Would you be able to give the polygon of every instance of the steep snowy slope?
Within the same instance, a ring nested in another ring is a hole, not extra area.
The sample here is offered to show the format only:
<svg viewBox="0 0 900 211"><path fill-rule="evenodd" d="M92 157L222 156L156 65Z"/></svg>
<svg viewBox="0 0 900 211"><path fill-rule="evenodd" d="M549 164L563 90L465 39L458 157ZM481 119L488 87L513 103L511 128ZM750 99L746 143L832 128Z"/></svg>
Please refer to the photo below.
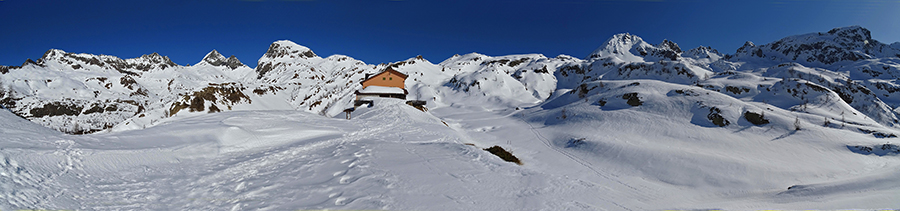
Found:
<svg viewBox="0 0 900 211"><path fill-rule="evenodd" d="M366 73L376 73L375 69L361 61L342 55L333 55L326 58L319 57L308 48L286 40L282 40L271 44L267 52L259 59L256 71L256 78L260 81L259 90L268 90L277 91L277 95L282 96L297 110L304 110L328 116L336 115L352 104L352 94L362 86L358 83L364 79Z"/></svg>
<svg viewBox="0 0 900 211"><path fill-rule="evenodd" d="M733 55L726 56L728 63L739 69L748 71L759 70L765 71L765 76L787 78L798 78L811 81L837 92L845 102L882 124L890 126L894 125L899 121L896 113L892 111L900 105L894 93L900 90L897 81L900 75L900 50L891 45L883 44L871 38L870 31L858 26L834 28L826 33L813 33L788 37L769 44L758 46L749 41Z"/></svg>
<svg viewBox="0 0 900 211"><path fill-rule="evenodd" d="M872 39L870 31L859 26L852 26L848 27L836 28L824 33L820 32L786 37L773 43L757 46L750 42L745 43L735 54L730 56L731 60L752 62L756 58L761 58L765 60L770 60L775 63L781 63L791 61L798 62L805 65L838 67L862 60L892 58L900 58L900 50Z"/></svg>
<svg viewBox="0 0 900 211"><path fill-rule="evenodd" d="M410 92L408 99L424 100L433 105L463 104L497 108L522 107L535 105L548 98L556 88L556 81L552 71L571 58L547 58L540 54L514 55L495 57L474 53L463 55L456 55L438 64L434 64L421 57L412 58L405 61L377 66L376 69L383 69L389 66L410 76L405 82Z"/></svg>
<svg viewBox="0 0 900 211"><path fill-rule="evenodd" d="M112 56L68 53L60 50L49 50L38 62L30 61L19 67L11 67L8 72L0 75L0 86L3 90L2 101L3 106L26 118L51 128L72 133L86 133L109 128L120 122L157 104L161 93L151 92L149 87L138 83L134 80L150 70L171 71L180 67L158 54L145 55L139 58L123 60Z"/></svg>
<svg viewBox="0 0 900 211"><path fill-rule="evenodd" d="M253 70L234 58L219 62L224 57L216 51L210 52L201 62L194 66L180 66L173 63L167 58L154 53L137 58L124 60L112 56L69 53L56 49L48 51L38 62L26 62L23 66L9 68L8 72L0 75L0 87L3 87L2 104L19 115L54 129L75 134L90 133L111 128L137 116L166 116L152 111L162 111L174 101L195 91L219 84L237 83Z"/></svg>

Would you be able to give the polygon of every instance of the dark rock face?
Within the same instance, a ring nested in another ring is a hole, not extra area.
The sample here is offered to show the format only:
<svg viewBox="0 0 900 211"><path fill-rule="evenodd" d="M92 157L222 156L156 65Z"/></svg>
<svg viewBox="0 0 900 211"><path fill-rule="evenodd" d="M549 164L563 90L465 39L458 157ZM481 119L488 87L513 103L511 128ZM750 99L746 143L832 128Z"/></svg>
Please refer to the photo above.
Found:
<svg viewBox="0 0 900 211"><path fill-rule="evenodd" d="M675 43L671 41L667 40L662 40L664 41L657 46L658 47L664 49L670 50L676 53L681 53L683 52L679 46Z"/></svg>
<svg viewBox="0 0 900 211"><path fill-rule="evenodd" d="M182 99L172 104L172 105L169 109L169 116L175 115L175 114L184 109L189 109L190 112L198 112L205 111L207 101L210 105L208 108L210 113L220 112L222 110L214 105L216 104L225 105L230 111L232 105L242 102L249 102L251 101L249 97L243 93L246 88L236 83L230 83L226 84L211 84L199 91L196 91L188 95L182 96Z"/></svg>
<svg viewBox="0 0 900 211"><path fill-rule="evenodd" d="M721 115L721 111L720 109L715 107L711 107L709 110L710 113L707 115L707 119L711 121L714 125L721 127L725 126L730 125L730 122Z"/></svg>
<svg viewBox="0 0 900 211"><path fill-rule="evenodd" d="M232 55L227 59L225 60L224 65L225 65L231 69L235 69L242 66L246 66L244 64L233 55Z"/></svg>
<svg viewBox="0 0 900 211"><path fill-rule="evenodd" d="M857 26L850 26L852 27L836 28L832 29L827 33L836 35L839 37L850 39L851 41L858 42L867 40L871 40L871 32L864 28Z"/></svg>
<svg viewBox="0 0 900 211"><path fill-rule="evenodd" d="M63 115L76 115L80 114L83 107L73 103L51 102L43 105L43 107L31 109L30 113L32 117L56 116Z"/></svg>
<svg viewBox="0 0 900 211"><path fill-rule="evenodd" d="M687 57L691 57L699 59L700 58L710 58L710 55L714 55L720 58L722 57L722 54L717 51L717 50L707 46L699 46L701 47L694 48L682 53L682 56Z"/></svg>
<svg viewBox="0 0 900 211"><path fill-rule="evenodd" d="M677 44L671 41L665 40L658 45L654 47L649 47L640 46L635 49L637 54L645 57L649 56L668 59L668 60L675 61L679 58L681 53L683 52Z"/></svg>
<svg viewBox="0 0 900 211"><path fill-rule="evenodd" d="M246 66L239 60L233 55L227 58L226 58L221 54L215 50L212 50L203 60L211 65L216 66L225 66L233 70L239 67Z"/></svg>
<svg viewBox="0 0 900 211"><path fill-rule="evenodd" d="M643 104L643 103L638 96L638 93L627 93L622 96L622 99L624 99L628 101L626 103L631 106L639 106Z"/></svg>

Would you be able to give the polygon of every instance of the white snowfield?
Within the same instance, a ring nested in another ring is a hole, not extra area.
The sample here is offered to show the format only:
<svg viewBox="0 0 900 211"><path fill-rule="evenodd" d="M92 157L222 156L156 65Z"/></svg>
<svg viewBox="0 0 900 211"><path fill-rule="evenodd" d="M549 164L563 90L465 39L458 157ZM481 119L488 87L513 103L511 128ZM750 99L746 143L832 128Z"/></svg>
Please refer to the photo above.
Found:
<svg viewBox="0 0 900 211"><path fill-rule="evenodd" d="M900 191L900 160L893 156L862 155L848 151L845 144L882 144L870 136L815 126L799 131L765 127L741 126L725 130L691 125L686 118L668 117L661 114L644 114L628 109L608 111L587 107L567 109L568 121L554 121L559 112L542 109L491 111L460 107L445 107L422 112L393 99L377 99L372 108L362 107L351 121L295 111L233 111L186 118L142 130L79 136L60 134L2 111L0 176L2 209L157 210L292 210L296 209L377 210L635 210L682 209L858 209L897 208ZM509 149L525 163L520 166L500 159L480 149L495 145ZM647 126L648 119L655 119L653 126Z"/></svg>
<svg viewBox="0 0 900 211"><path fill-rule="evenodd" d="M0 103L19 107L0 109L0 210L36 209L61 210L633 210L900 209L900 128L897 119L900 66L900 43L886 45L870 39L868 30L855 26L787 38L760 47L749 42L733 55L723 55L707 46L683 51L671 40L654 46L631 34L617 34L585 59L562 55L551 58L538 54L491 56L474 53L455 56L436 64L420 57L374 67L340 54L321 59L309 49L289 41L276 41L254 69L212 51L197 65L149 69L111 69L107 67L157 59L154 65L170 65L163 56L154 55L118 62L118 58L51 51L44 57L73 62L70 66L50 59L2 74ZM349 121L338 113L349 106L363 76L390 67L407 74L408 100L426 100L428 111L420 111L400 99L372 98L374 103L356 108ZM78 92L85 95L63 101L90 110L92 97L120 106L105 112L56 115L47 102ZM93 134L71 135L57 131L80 126L58 121L69 119L96 124L98 114L107 118L100 123L117 125ZM504 161L483 149L497 145L521 159L522 165ZM222 109L218 113L178 106L198 104ZM823 51L810 46L844 46ZM218 90L209 100L205 90ZM101 81L96 74L109 75Z"/></svg>

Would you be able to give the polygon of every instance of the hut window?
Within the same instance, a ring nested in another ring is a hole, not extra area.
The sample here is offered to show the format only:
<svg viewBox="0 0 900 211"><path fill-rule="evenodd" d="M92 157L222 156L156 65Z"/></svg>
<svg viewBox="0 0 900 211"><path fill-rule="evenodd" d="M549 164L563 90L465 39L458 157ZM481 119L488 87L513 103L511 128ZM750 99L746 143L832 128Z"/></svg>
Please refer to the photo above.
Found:
<svg viewBox="0 0 900 211"><path fill-rule="evenodd" d="M385 80L385 77L383 77L383 80Z"/></svg>
<svg viewBox="0 0 900 211"><path fill-rule="evenodd" d="M390 77L389 80L392 80L392 77Z"/></svg>

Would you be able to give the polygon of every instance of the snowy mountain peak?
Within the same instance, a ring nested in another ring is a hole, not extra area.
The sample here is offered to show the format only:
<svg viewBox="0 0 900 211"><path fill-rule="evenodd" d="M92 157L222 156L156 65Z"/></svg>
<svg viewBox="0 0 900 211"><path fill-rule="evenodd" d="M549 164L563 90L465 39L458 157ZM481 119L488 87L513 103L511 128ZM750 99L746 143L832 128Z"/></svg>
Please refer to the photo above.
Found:
<svg viewBox="0 0 900 211"><path fill-rule="evenodd" d="M688 50L680 55L687 58L692 58L696 60L699 59L709 59L710 62L716 61L725 56L719 52L715 49L711 47L705 46L700 46L693 49Z"/></svg>
<svg viewBox="0 0 900 211"><path fill-rule="evenodd" d="M170 60L167 56L163 56L155 52L148 55L145 54L138 58L127 59L123 60L130 65L143 66L147 66L139 69L143 69L143 71L151 70L152 69L157 69L150 66L159 66L159 68L164 69L169 66L179 66ZM117 60L119 58L114 58Z"/></svg>
<svg viewBox="0 0 900 211"><path fill-rule="evenodd" d="M216 50L214 49L206 55L203 59L203 61L205 61L211 64L214 64L223 62L226 58Z"/></svg>
<svg viewBox="0 0 900 211"><path fill-rule="evenodd" d="M847 27L835 28L825 33L811 33L786 37L772 43L760 46L756 46L749 43L738 49L733 57L739 59L747 59L755 57L770 59L779 62L795 61L808 65L831 65L841 62L854 62L865 59L895 57L900 54L900 50L871 39L871 31L859 26L851 26Z"/></svg>
<svg viewBox="0 0 900 211"><path fill-rule="evenodd" d="M622 33L613 36L602 46L596 49L592 54L588 56L588 59L599 59L608 58L622 62L636 62L653 61L668 60L673 61L677 60L682 51L680 47L675 43L668 40L664 40L659 44L654 46L646 42L640 37L626 33Z"/></svg>
<svg viewBox="0 0 900 211"><path fill-rule="evenodd" d="M148 55L143 55L139 58L145 59L154 63L168 63L172 61L166 56L162 56L156 52L153 53Z"/></svg>
<svg viewBox="0 0 900 211"><path fill-rule="evenodd" d="M657 47L659 48L671 50L677 53L681 53L683 52L679 46L675 43L666 39L664 39Z"/></svg>
<svg viewBox="0 0 900 211"><path fill-rule="evenodd" d="M839 37L848 38L854 41L862 41L871 40L871 33L869 30L857 25L853 25L855 26L843 27L835 28L827 32L830 34L835 35Z"/></svg>
<svg viewBox="0 0 900 211"><path fill-rule="evenodd" d="M748 52L748 51L757 46L751 41L746 41L741 47L736 50L736 54L744 53Z"/></svg>
<svg viewBox="0 0 900 211"><path fill-rule="evenodd" d="M233 55L232 55L226 59L225 63L229 68L234 69L241 66L246 66L238 59Z"/></svg>
<svg viewBox="0 0 900 211"><path fill-rule="evenodd" d="M212 51L208 53L198 65L204 63L209 64L213 66L225 66L231 69L235 69L239 67L246 66L242 63L233 55L227 58L225 57L216 50L212 50Z"/></svg>
<svg viewBox="0 0 900 211"><path fill-rule="evenodd" d="M51 49L47 51L46 51L42 58L43 59L45 60L57 57L63 56L67 53L65 51L58 49Z"/></svg>
<svg viewBox="0 0 900 211"><path fill-rule="evenodd" d="M607 40L604 44L592 52L587 58L588 59L608 57L614 55L619 55L628 53L631 48L636 44L642 44L649 45L644 42L640 37L626 33L621 33L615 35Z"/></svg>
<svg viewBox="0 0 900 211"><path fill-rule="evenodd" d="M307 58L318 57L311 49L300 45L288 40L280 40L271 44L264 57L269 58L276 58L288 56L291 58Z"/></svg>

